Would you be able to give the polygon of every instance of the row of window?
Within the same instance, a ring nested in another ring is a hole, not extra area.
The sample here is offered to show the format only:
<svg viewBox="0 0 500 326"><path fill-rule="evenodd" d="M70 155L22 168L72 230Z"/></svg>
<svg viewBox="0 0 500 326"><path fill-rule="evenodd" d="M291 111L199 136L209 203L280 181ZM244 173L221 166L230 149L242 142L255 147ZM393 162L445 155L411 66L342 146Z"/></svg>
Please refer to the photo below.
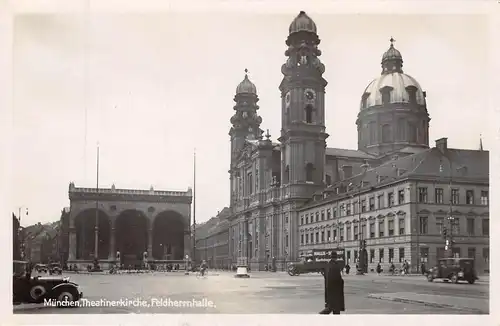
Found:
<svg viewBox="0 0 500 326"><path fill-rule="evenodd" d="M324 210L313 213L306 213L300 217L300 225L318 222L338 217L347 216L361 212L367 212L376 210L375 203L375 197L370 197L367 206L366 199L362 199L361 202L357 201L350 203L341 204L338 208L326 209L326 217ZM385 202L385 195L381 194L377 196L377 209L381 209L403 204L406 203L405 190L403 189L397 191L397 195L393 192L387 193L387 206ZM426 187L418 187L418 199L419 203L428 203L428 193ZM435 188L435 204L444 204L444 188ZM454 206L460 204L459 189L451 189L451 202ZM466 205L475 205L474 192L473 190L466 190ZM489 191L481 191L480 202L481 205L487 206L489 202Z"/></svg>
<svg viewBox="0 0 500 326"><path fill-rule="evenodd" d="M300 239L300 244L327 243L346 240L347 241L356 240L366 238L366 223L364 223L360 229L356 224L352 228L349 224L345 228L345 237L344 234L344 226L341 226L337 229L333 229L333 238L331 230L313 232L305 234L301 234ZM379 220L378 236L376 233L375 222L369 222L369 238L384 237L385 235L385 225L383 220ZM388 232L387 236L395 236L395 220L388 220ZM405 218L399 218L399 235L405 235Z"/></svg>
<svg viewBox="0 0 500 326"><path fill-rule="evenodd" d="M354 214L359 214L359 212L367 212L375 210L375 197L370 197L367 206L366 199L362 199L361 202L357 201L350 203L341 204L338 208L326 209L326 220L330 220L332 218L347 216ZM301 216L300 225L318 222L325 220L325 212L323 209L321 212L317 211L314 213L307 213ZM398 190L397 197L397 204L401 205L405 203L405 190ZM391 207L395 205L395 196L394 192L387 193L387 207ZM380 194L377 198L378 209L386 208L384 194Z"/></svg>
<svg viewBox="0 0 500 326"><path fill-rule="evenodd" d="M468 236L472 236L479 235L476 232L476 218L467 218L466 227L466 233ZM429 233L429 222L427 216L421 216L419 219L419 232L424 235ZM452 234L460 235L460 219L454 219L450 221ZM489 219L481 219L481 236L489 236ZM440 234L442 234L445 227L448 228L446 224L444 218L436 218L436 226Z"/></svg>
<svg viewBox="0 0 500 326"><path fill-rule="evenodd" d="M428 203L428 191L427 187L418 187L418 199L419 203ZM434 195L434 203L439 204L444 204L444 188L435 188ZM460 193L459 189L451 189L450 200L451 200L451 204L456 205L460 204ZM466 190L466 199L465 204L470 205L476 205L474 190ZM489 202L489 192L482 190L480 193L480 205L487 206Z"/></svg>
<svg viewBox="0 0 500 326"><path fill-rule="evenodd" d="M398 252L398 258L399 259L395 260L395 248L388 248L388 257L387 263L397 263L395 262L403 263L405 260L405 248L401 247L402 248L397 248ZM379 257L375 256L376 250L371 248L368 252L368 259L370 263L385 263L385 249L381 247L378 251L378 256ZM346 250L346 259L348 263L357 262L358 260L358 250ZM429 247L420 247L420 257L421 261L425 263L428 262L429 254ZM476 258L476 247L468 247L467 250L467 258ZM485 263L489 264L489 248L483 248L482 253L482 257ZM445 258L445 248L437 248L437 252L436 259ZM462 257L461 248L459 247L453 247L452 250L454 256ZM355 260L351 260L352 257Z"/></svg>

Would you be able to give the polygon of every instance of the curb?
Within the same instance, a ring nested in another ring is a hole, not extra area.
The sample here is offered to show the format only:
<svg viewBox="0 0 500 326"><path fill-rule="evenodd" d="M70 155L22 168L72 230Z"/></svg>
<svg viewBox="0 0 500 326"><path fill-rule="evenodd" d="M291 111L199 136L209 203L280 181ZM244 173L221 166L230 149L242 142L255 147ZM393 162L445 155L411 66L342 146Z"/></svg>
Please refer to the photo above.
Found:
<svg viewBox="0 0 500 326"><path fill-rule="evenodd" d="M456 310L467 311L471 313L482 314L486 313L478 309L458 306L456 305L442 304L413 299L407 299L394 297L390 297L374 295L368 295L367 298L380 300L397 302L402 303L414 304L418 304L431 307L440 308L446 308Z"/></svg>

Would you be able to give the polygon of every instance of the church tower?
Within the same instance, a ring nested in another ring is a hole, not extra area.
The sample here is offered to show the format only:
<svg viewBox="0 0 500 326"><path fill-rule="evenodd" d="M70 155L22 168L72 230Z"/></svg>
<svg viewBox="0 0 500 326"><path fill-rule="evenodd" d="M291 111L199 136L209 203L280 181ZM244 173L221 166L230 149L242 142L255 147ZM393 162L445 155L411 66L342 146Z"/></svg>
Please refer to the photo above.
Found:
<svg viewBox="0 0 500 326"><path fill-rule="evenodd" d="M280 139L282 157L281 161L282 185L300 185L301 189L291 191L291 197L308 197L320 186L324 185L324 174L326 139L328 135L325 131L325 89L327 82L322 76L326 68L319 59L321 52L318 48L320 41L318 37L316 25L313 20L302 10L289 27L289 35L286 41L288 48L285 53L287 57L286 63L282 65L283 79L279 87L282 99L282 125Z"/></svg>
<svg viewBox="0 0 500 326"><path fill-rule="evenodd" d="M236 87L236 94L234 98L235 104L233 108L236 111L230 120L232 126L229 133L231 145L231 160L229 174L230 172L230 203L233 204L237 193L242 186L242 179L236 167L237 161L245 145L246 139L258 139L262 138L263 131L259 128L262 122L262 118L257 113L259 106L257 105L258 99L256 87L248 78L248 70L245 68L245 76L242 82Z"/></svg>

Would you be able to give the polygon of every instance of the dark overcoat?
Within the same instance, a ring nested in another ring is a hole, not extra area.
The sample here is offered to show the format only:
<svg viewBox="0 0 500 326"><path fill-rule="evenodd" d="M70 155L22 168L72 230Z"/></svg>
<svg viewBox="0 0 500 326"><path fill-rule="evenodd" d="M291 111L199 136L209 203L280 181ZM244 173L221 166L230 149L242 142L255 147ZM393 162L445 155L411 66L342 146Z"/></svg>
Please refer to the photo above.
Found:
<svg viewBox="0 0 500 326"><path fill-rule="evenodd" d="M324 275L325 281L325 304L330 308L335 311L345 311L344 288L344 282L341 275L341 266L338 262L334 260L330 260L327 265Z"/></svg>

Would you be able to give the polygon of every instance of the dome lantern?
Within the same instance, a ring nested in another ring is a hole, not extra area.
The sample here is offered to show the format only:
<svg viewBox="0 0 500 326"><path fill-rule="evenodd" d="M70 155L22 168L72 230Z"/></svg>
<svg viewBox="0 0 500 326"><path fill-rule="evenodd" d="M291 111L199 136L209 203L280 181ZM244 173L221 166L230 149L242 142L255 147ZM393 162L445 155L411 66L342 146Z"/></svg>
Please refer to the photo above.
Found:
<svg viewBox="0 0 500 326"><path fill-rule="evenodd" d="M403 61L402 56L399 50L394 47L395 38L391 37L390 42L390 48L383 54L382 59L382 74L388 74L396 72L403 73L402 67L403 65Z"/></svg>

